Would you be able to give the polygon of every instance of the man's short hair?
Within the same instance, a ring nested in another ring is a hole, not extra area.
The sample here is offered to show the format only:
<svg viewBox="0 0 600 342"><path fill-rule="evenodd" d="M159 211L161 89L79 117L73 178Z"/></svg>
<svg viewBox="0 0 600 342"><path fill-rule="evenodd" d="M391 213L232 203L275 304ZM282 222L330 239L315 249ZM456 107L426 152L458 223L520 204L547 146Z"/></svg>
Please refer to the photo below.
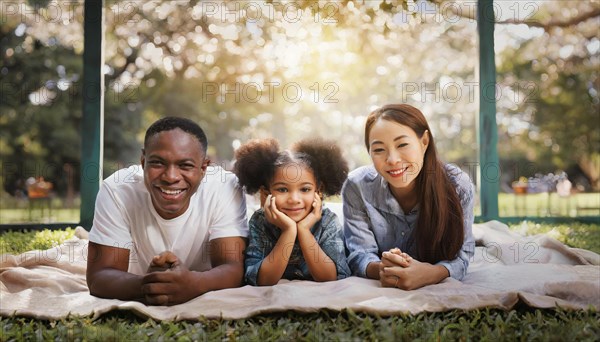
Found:
<svg viewBox="0 0 600 342"><path fill-rule="evenodd" d="M205 156L207 151L207 139L205 134L201 127L193 121L185 118L177 117L164 117L154 122L146 131L144 141L144 148L146 148L149 139L160 132L173 130L178 128L185 132L194 136L198 141Z"/></svg>

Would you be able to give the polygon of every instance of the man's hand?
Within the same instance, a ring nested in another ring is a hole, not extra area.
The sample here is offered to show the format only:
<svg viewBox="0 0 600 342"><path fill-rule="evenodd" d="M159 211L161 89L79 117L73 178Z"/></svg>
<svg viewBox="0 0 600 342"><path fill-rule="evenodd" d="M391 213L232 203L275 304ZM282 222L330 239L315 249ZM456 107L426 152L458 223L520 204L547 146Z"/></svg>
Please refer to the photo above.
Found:
<svg viewBox="0 0 600 342"><path fill-rule="evenodd" d="M166 267L170 262L171 266L167 271L149 273L142 278L141 290L146 303L152 305L173 305L182 303L190 300L209 291L240 286L242 282L244 269L243 255L246 245L245 239L241 237L227 237L211 240L210 247L211 269L203 272L189 270L178 258L174 253L168 251L154 257L151 265Z"/></svg>
<svg viewBox="0 0 600 342"><path fill-rule="evenodd" d="M209 291L240 286L242 282L244 268L243 255L246 245L245 239L241 237L227 237L211 240L210 254L212 269L202 272L189 271L174 253L168 251L154 257L151 262L147 275L143 276L135 275L127 272L129 257L129 250L100 245L90 242L88 252L87 282L92 295L104 298L113 298L125 300L138 300L150 305L172 305L182 303Z"/></svg>
<svg viewBox="0 0 600 342"><path fill-rule="evenodd" d="M156 272L166 271L179 266L180 262L178 258L175 254L170 251L166 251L158 255L154 256L148 268L147 273Z"/></svg>
<svg viewBox="0 0 600 342"><path fill-rule="evenodd" d="M156 272L152 272L144 276L142 280L142 292L144 295L146 303L152 305L171 305L183 303L199 295L196 273L188 270L184 265L180 264L178 258L171 252L164 252L153 258L152 264L156 262L156 266L160 271ZM171 264L170 268L165 266Z"/></svg>

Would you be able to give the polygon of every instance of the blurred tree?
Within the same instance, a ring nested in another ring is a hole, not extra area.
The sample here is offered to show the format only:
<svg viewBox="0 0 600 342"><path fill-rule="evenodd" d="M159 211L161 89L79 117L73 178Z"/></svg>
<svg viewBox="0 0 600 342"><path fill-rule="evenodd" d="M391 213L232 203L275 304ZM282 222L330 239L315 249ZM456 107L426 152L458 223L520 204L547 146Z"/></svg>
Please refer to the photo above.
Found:
<svg viewBox="0 0 600 342"><path fill-rule="evenodd" d="M572 6L568 9L547 6L540 8L539 16L557 18L563 16L561 20L553 19L546 23L541 19L536 21L533 29L523 28L512 36L512 44L499 55L498 75L500 88L506 90L498 103L512 102L498 114L503 118L501 125L505 132L505 156L520 150L525 152L530 162L536 162L544 172L569 169L575 164L586 175L593 190L600 191L600 41L597 35L599 24L600 4L591 2L571 2Z"/></svg>
<svg viewBox="0 0 600 342"><path fill-rule="evenodd" d="M274 136L285 146L303 137L319 135L337 140L346 149L352 167L369 162L362 141L364 118L373 107L390 102L406 102L421 108L429 118L439 146L447 161L477 162L476 118L478 109L476 80L477 52L476 21L465 12L452 13L458 6L439 1L294 2L286 3L241 1L228 2L175 1L127 2L107 0L105 10L106 39L105 148L105 175L126 164L138 162L144 129L157 118L166 115L186 116L199 122L207 130L211 156L227 162L232 157L234 148L248 138ZM79 159L78 125L81 114L80 91L83 5L81 1L48 5L40 1L17 1L18 6L2 6L1 39L3 93L0 147L3 162L22 164L31 161L65 163L77 163ZM555 22L541 10L537 15L549 30L557 30L573 20ZM568 18L584 18L596 7L578 4L579 11ZM35 100L35 92L54 93L42 103ZM499 101L500 113L506 112L503 104ZM529 149L520 155L530 157ZM467 3L463 9L475 9ZM568 160L567 154L556 157ZM498 18L505 23L513 19ZM549 7L563 9L550 3Z"/></svg>
<svg viewBox="0 0 600 342"><path fill-rule="evenodd" d="M125 3L109 1L107 5L107 61L113 84L130 84L157 83L148 74L154 70L167 76L156 87L165 89L158 97L144 101L145 115L157 116L175 113L195 119L205 127L216 155L227 160L233 156L233 145L252 137L276 136L284 146L302 137L313 135L331 136L350 148L354 165L366 162L366 154L356 136L362 129L362 121L372 106L388 102L411 102L439 120L433 120L442 147L451 158L473 159L476 151L476 135L468 129L474 127L476 105L463 83L472 83L475 64L475 22L460 23L415 17L402 12L402 2L368 2L363 5L333 3L297 2L284 5L241 1L228 3L178 2ZM440 39L442 48L433 50L421 42L427 35ZM459 89L452 102L444 102L449 85ZM458 136L469 149L454 149L450 141ZM444 63L449 53L457 56L452 64ZM421 68L429 68L428 76L421 82ZM422 33L415 35L416 25L421 25ZM412 54L404 57L408 45Z"/></svg>
<svg viewBox="0 0 600 342"><path fill-rule="evenodd" d="M78 11L69 12L68 8L55 5L52 14L46 7L47 1L21 1L2 5L2 21L0 27L0 42L2 58L0 62L1 86L0 117L0 156L2 160L2 188L12 194L25 178L42 176L54 184L54 189L61 195L79 188L80 140L81 103L82 37L81 23L76 21ZM131 101L138 89L116 92L113 88L106 91L105 108L105 117L107 161L120 165L130 159L135 146L135 155L140 156L136 137L129 132L140 130L141 108Z"/></svg>
<svg viewBox="0 0 600 342"><path fill-rule="evenodd" d="M68 48L51 39L44 42L26 34L27 25L16 20L9 20L0 25L0 36L2 59L0 63L1 82L0 121L0 155L2 159L2 172L5 189L10 193L14 192L16 183L22 178L42 176L56 184L58 189L64 189L66 179L61 177L64 163L74 164L78 162L80 141L78 127L81 116L81 101L72 83L77 81L79 74L74 72L81 64L81 58Z"/></svg>

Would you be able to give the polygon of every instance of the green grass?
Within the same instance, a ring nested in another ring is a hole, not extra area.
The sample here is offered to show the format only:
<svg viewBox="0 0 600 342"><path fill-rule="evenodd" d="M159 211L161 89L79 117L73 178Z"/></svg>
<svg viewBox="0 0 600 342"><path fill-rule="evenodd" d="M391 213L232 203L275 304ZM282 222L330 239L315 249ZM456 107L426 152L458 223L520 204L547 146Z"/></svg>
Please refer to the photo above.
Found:
<svg viewBox="0 0 600 342"><path fill-rule="evenodd" d="M568 224L543 224L524 221L510 226L511 230L523 235L545 234L556 239L569 246L591 250L600 255L600 224L586 224L575 222Z"/></svg>
<svg viewBox="0 0 600 342"><path fill-rule="evenodd" d="M0 237L0 254L19 254L27 251L36 250L43 250L55 247L68 239L73 237L75 230L72 228L68 228L64 230L55 230L53 231L47 230L32 232L25 232L11 231L3 233Z"/></svg>
<svg viewBox="0 0 600 342"><path fill-rule="evenodd" d="M62 222L67 223L71 222L75 223L80 221L80 201L79 197L74 198L69 206L65 198L57 197L49 199L42 199L31 201L27 199L17 199L6 194L0 191L0 224L31 223L31 222L40 223Z"/></svg>
<svg viewBox="0 0 600 342"><path fill-rule="evenodd" d="M258 316L252 318L233 321L200 319L196 322L161 322L141 319L126 312L115 312L95 321L83 318L70 318L54 322L42 321L23 318L0 318L0 339L5 340L40 340L137 341L141 340L214 341L362 341L461 340L557 340L596 341L600 333L598 322L600 315L593 311L537 310L513 310L508 312L484 309L465 312L457 311L442 313L424 313L416 315L402 315L390 317L381 317L344 311L340 313L328 311L311 314L288 313Z"/></svg>
<svg viewBox="0 0 600 342"><path fill-rule="evenodd" d="M75 223L80 221L80 208L72 208L68 209L60 208L53 208L50 212L46 207L43 212L41 209L37 207L33 209L23 208L10 209L4 208L0 209L1 216L0 217L0 224L9 224L37 222L42 223L62 222L67 223Z"/></svg>
<svg viewBox="0 0 600 342"><path fill-rule="evenodd" d="M524 216L537 217L565 217L588 216L600 216L600 193L581 193L573 194L565 198L559 197L557 193L543 193L519 195L500 193L498 198L499 204L499 215L505 217L516 216L520 217Z"/></svg>
<svg viewBox="0 0 600 342"><path fill-rule="evenodd" d="M600 334L600 313L592 310L571 311L562 309L542 310L521 306L509 311L489 309L438 313L426 313L385 317L356 313L347 310L342 312L324 311L312 314L303 314L292 312L256 316L248 319L236 320L209 320L201 318L197 321L169 322L160 322L150 319L143 319L125 311L110 312L97 320L86 318L68 318L57 321L49 321L18 317L0 318L0 341L45 340L133 341L142 340L211 341L290 341L294 340L315 341L349 341L470 340L540 340L560 341L564 340L597 341ZM571 246L600 252L600 225L574 223L567 225L538 224L523 222L510 227L521 234L533 234L546 233ZM52 247L73 236L73 228L65 231L11 232L0 235L1 252L18 253L33 249L44 249Z"/></svg>

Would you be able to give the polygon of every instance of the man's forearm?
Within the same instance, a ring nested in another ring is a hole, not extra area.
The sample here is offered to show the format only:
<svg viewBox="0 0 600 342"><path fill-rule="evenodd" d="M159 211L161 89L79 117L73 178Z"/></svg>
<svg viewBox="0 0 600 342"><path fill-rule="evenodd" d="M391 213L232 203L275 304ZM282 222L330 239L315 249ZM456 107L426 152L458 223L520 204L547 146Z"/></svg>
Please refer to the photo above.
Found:
<svg viewBox="0 0 600 342"><path fill-rule="evenodd" d="M90 294L98 297L125 300L130 300L143 301L144 296L142 293L142 277L140 276L114 269L104 269L95 273L92 277L88 276L88 283Z"/></svg>

